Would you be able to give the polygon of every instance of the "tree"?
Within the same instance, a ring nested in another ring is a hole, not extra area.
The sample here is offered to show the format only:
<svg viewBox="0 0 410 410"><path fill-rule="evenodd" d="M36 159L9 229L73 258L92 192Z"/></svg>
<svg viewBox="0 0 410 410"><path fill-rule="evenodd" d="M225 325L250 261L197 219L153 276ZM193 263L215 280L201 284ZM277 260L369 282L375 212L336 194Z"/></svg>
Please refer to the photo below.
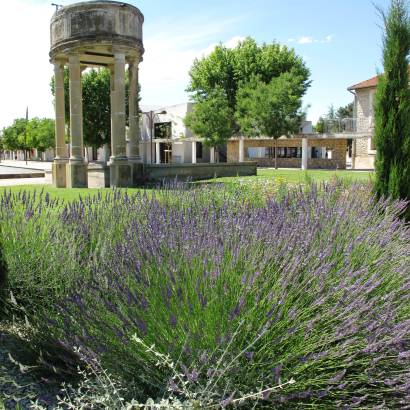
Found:
<svg viewBox="0 0 410 410"><path fill-rule="evenodd" d="M318 120L314 128L315 132L320 133L324 133L325 131L325 120L321 115Z"/></svg>
<svg viewBox="0 0 410 410"><path fill-rule="evenodd" d="M188 113L184 121L187 127L191 129L195 135L197 135L204 139L205 146L216 147L224 143L232 134L233 111L229 106L227 96L221 88L218 87L209 93L207 97L202 99L194 106L192 111Z"/></svg>
<svg viewBox="0 0 410 410"><path fill-rule="evenodd" d="M240 128L240 132L245 136L250 137L265 136L274 138L275 142L275 168L277 168L277 139L281 137L297 131L305 114L301 109L302 103L300 95L300 90L303 86L299 78L295 78L291 73L284 73L279 76L274 78L267 84L259 79L254 79L239 89L237 100L237 109L235 116Z"/></svg>
<svg viewBox="0 0 410 410"><path fill-rule="evenodd" d="M380 9L384 24L383 55L384 74L380 75L376 92L375 107L375 140L377 152L375 165L376 173L375 191L378 197L385 196L390 196L395 199L397 198L410 199L410 112L409 67L410 41L410 21L408 11L408 2L404 0L392 0L387 15ZM410 207L408 207L406 216L410 219Z"/></svg>
<svg viewBox="0 0 410 410"><path fill-rule="evenodd" d="M27 120L23 118L19 118L14 120L12 125L3 129L3 145L5 149L13 151L18 150L25 150L29 149L26 143L26 134Z"/></svg>
<svg viewBox="0 0 410 410"><path fill-rule="evenodd" d="M83 117L83 129L84 145L97 148L111 141L111 119L110 114L111 110L110 99L110 71L105 68L97 69L92 69L85 72L82 76ZM64 74L65 104L65 113L66 123L69 127L70 119L69 90L69 70L65 67ZM125 85L126 93L126 98L125 102L126 108L126 112L128 112L128 92L129 86L128 73L126 73L126 80ZM51 81L51 91L54 96L54 76Z"/></svg>
<svg viewBox="0 0 410 410"><path fill-rule="evenodd" d="M97 148L105 144L110 143L111 127L110 104L110 72L108 69L94 70L85 73L82 77L83 107L83 123L84 141L85 145Z"/></svg>
<svg viewBox="0 0 410 410"><path fill-rule="evenodd" d="M354 103L352 102L344 106L342 106L337 109L335 115L336 118L340 120L345 119L349 119L354 117Z"/></svg>
<svg viewBox="0 0 410 410"><path fill-rule="evenodd" d="M207 106L203 103L209 97L215 98L214 91L217 88L222 91L230 112L235 113L237 109L238 90L257 78L262 84L268 84L275 78L287 73L298 81L299 85L295 90L300 98L304 95L310 84L309 78L310 72L301 58L296 54L294 50L277 43L259 45L250 37L239 43L237 47L230 49L222 45L217 46L209 56L195 60L190 71L190 81L187 91L191 93L192 100L202 105L202 110ZM232 131L223 135L228 138L239 130L238 122L239 115L235 115L236 121L228 121ZM208 108L220 108L219 104L208 104ZM207 113L215 119L218 113ZM190 120L191 128L193 127L193 120ZM223 99L219 98L217 102L221 103Z"/></svg>
<svg viewBox="0 0 410 410"><path fill-rule="evenodd" d="M45 152L49 148L54 148L55 144L55 121L51 119L45 118L41 119L37 118L33 118L28 122L27 131L27 139L29 147L37 149L40 152Z"/></svg>

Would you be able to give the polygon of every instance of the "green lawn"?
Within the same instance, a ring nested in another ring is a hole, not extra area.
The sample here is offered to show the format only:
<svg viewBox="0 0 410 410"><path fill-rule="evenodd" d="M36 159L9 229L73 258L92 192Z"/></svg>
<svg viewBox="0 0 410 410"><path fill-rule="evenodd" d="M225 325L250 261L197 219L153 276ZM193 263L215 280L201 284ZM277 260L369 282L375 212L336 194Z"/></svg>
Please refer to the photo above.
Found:
<svg viewBox="0 0 410 410"><path fill-rule="evenodd" d="M352 182L357 181L362 182L366 182L373 178L373 173L366 171L326 170L311 170L307 171L282 169L278 170L272 169L258 169L257 176L243 177L234 177L218 178L206 181L201 181L201 183L212 182L221 182L229 184L252 182L258 181L259 182L270 181L279 183L300 184L309 183L312 181L318 182L329 181L335 178L340 178ZM50 194L51 198L60 198L66 200L72 200L77 199L81 196L92 194L110 192L110 188L99 189L95 188L87 189L58 189L48 185L18 185L10 187L0 187L0 193L4 190L15 192L23 190L32 192L44 190ZM131 193L139 190L139 188L130 188L126 190Z"/></svg>
<svg viewBox="0 0 410 410"><path fill-rule="evenodd" d="M292 170L290 169L278 169L262 168L258 170L257 176L245 177L231 177L214 179L213 181L220 182L229 183L253 181L278 181L293 184L305 183L313 181L318 182L329 181L335 178L339 178L354 182L366 182L372 179L374 174L373 172L365 171L332 170L315 170L303 171L299 169Z"/></svg>

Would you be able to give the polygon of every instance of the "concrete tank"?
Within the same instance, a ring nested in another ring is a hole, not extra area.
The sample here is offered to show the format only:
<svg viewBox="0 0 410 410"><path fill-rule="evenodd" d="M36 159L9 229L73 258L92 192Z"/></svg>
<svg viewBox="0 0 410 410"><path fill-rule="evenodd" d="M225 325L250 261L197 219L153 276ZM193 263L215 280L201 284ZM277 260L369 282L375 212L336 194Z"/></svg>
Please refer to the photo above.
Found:
<svg viewBox="0 0 410 410"><path fill-rule="evenodd" d="M144 17L140 10L134 6L122 2L110 1L88 1L62 7L58 9L52 18L50 28L51 43L50 58L59 58L60 54L64 54L77 49L82 49L86 52L88 47L91 51L110 52L113 46L122 47L136 51L140 57L143 53L143 41L142 29ZM94 62L98 64L100 59L96 58ZM93 58L88 58L89 62L93 63Z"/></svg>

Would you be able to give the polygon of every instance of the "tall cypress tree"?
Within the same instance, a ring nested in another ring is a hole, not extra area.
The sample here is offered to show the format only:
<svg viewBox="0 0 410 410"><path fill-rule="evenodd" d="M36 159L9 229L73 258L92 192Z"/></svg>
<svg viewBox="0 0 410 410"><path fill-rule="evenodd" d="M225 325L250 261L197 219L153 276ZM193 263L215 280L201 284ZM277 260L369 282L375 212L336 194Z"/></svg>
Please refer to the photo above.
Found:
<svg viewBox="0 0 410 410"><path fill-rule="evenodd" d="M384 72L379 78L376 94L375 107L375 138L377 153L375 166L376 170L376 176L375 191L378 197L387 196L394 198L410 199L410 101L409 76L410 32L409 6L408 0L392 0L388 13L381 12L385 28L383 43L383 56ZM410 206L407 211L407 217L410 217Z"/></svg>

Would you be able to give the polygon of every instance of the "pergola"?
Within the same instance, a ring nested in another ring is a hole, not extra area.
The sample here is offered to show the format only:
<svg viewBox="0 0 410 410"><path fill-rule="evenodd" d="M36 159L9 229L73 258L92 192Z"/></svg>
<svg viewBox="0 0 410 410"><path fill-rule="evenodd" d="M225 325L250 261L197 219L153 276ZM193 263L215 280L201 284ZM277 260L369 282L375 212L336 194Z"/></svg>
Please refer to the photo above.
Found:
<svg viewBox="0 0 410 410"><path fill-rule="evenodd" d="M89 1L59 8L51 19L51 39L50 60L54 64L55 80L56 143L56 155L53 165L53 182L56 187L88 187L88 166L84 159L81 72L88 67L107 67L111 73L111 155L109 163L110 171L110 185L114 187L134 186L141 173L141 164L139 152L138 98L138 66L141 61L144 51L142 39L142 28L144 17L137 7L120 2L110 1ZM64 68L67 64L69 69L70 141L70 154L67 158L65 142L65 122ZM128 134L129 150L127 157L126 147L125 70L127 64L129 72L129 130Z"/></svg>

